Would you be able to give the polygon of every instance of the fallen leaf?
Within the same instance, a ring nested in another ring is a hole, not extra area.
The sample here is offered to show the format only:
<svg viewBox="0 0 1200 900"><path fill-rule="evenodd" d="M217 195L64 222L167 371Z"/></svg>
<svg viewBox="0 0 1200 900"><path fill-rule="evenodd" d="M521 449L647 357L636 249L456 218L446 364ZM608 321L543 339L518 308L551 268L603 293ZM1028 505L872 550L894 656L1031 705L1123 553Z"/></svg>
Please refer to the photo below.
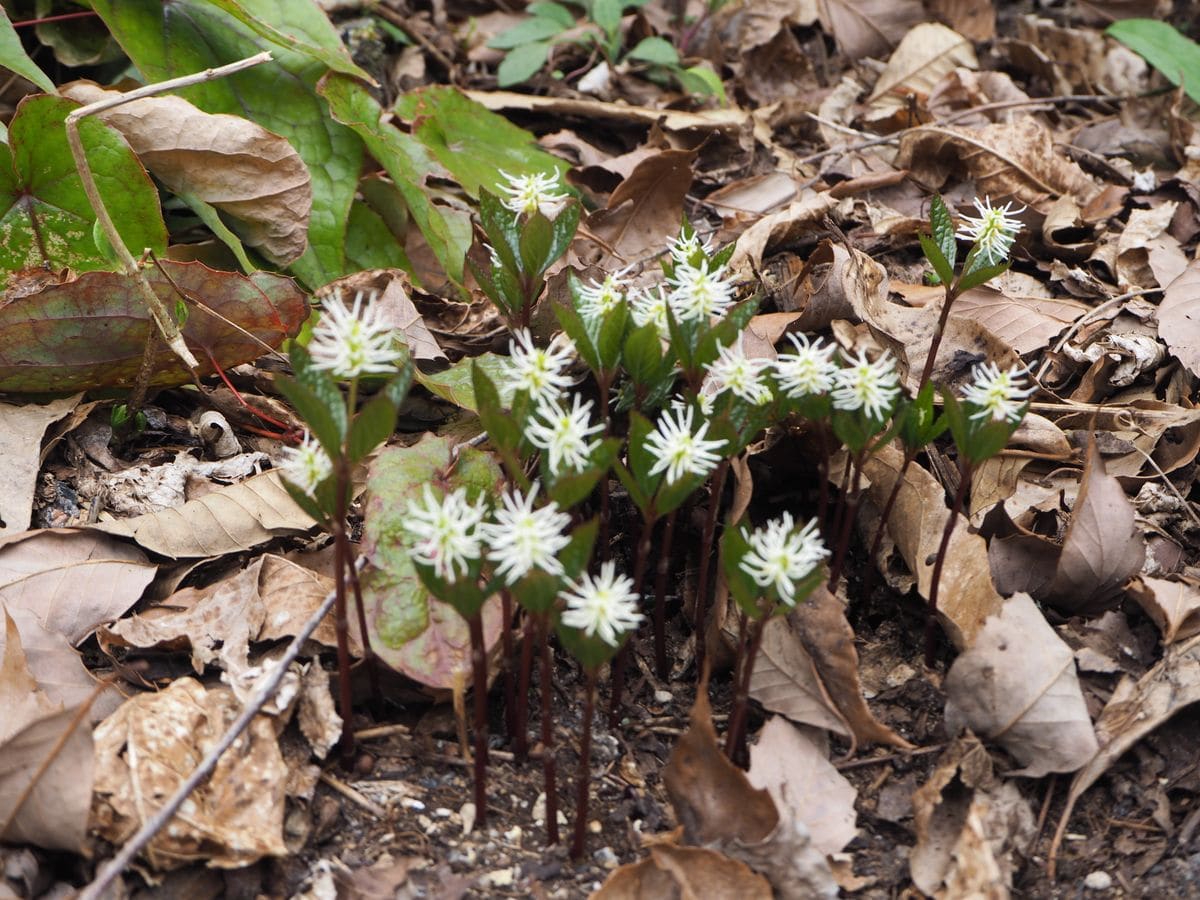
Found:
<svg viewBox="0 0 1200 900"><path fill-rule="evenodd" d="M634 170L611 194L606 208L592 213L586 220L586 228L576 240L576 247L587 248L587 259L591 264L621 267L657 254L678 234L683 212L683 200L693 181L692 167L697 155L695 151L669 149L661 151L638 164ZM597 245L586 237L587 230L600 237L612 250L616 258L606 249L597 257L594 251Z"/></svg>
<svg viewBox="0 0 1200 900"><path fill-rule="evenodd" d="M1068 326L1088 312L1089 307L1085 304L1068 299L1010 294L990 287L980 287L969 290L956 299L951 311L951 319L960 317L974 319L986 328L990 333L1022 355L1043 349Z"/></svg>
<svg viewBox="0 0 1200 900"><path fill-rule="evenodd" d="M179 678L162 692L141 694L128 701L94 730L96 770L92 811L94 831L115 845L125 842L153 815L200 763L242 709L230 688L207 689L192 678ZM240 868L266 856L284 856L288 852L283 837L287 769L277 742L273 718L258 714L233 747L222 756L210 778L193 792L182 810L151 840L143 855L153 869L162 871L200 861L222 868Z"/></svg>
<svg viewBox="0 0 1200 900"><path fill-rule="evenodd" d="M0 720L0 828L9 823L0 836L5 842L28 843L49 849L80 853L85 848L92 779L92 739L86 721L76 721L76 708L64 709L40 690L29 670L15 620L5 613L5 642L0 663L0 706L6 713Z"/></svg>
<svg viewBox="0 0 1200 900"><path fill-rule="evenodd" d="M850 727L829 697L819 678L816 667L795 630L786 617L773 617L764 626L761 646L751 677L749 696L768 710L782 714L793 721L825 729L845 737L851 736Z"/></svg>
<svg viewBox="0 0 1200 900"><path fill-rule="evenodd" d="M6 610L16 623L28 670L36 681L36 687L57 707L75 707L89 699L97 688L97 682L85 665L79 652L74 649L64 635L47 628L38 621L33 610L15 606ZM108 689L93 701L88 714L89 721L93 723L113 712L123 699L115 689ZM4 632L0 632L0 658L5 651L7 637ZM7 704L1 708L12 709Z"/></svg>
<svg viewBox="0 0 1200 900"><path fill-rule="evenodd" d="M1066 615L1093 614L1110 607L1120 596L1126 582L1140 571L1145 558L1145 541L1136 522L1136 513L1119 481L1107 472L1093 436L1089 444L1081 485L1063 543L1054 581L1048 586L1044 600Z"/></svg>
<svg viewBox="0 0 1200 900"><path fill-rule="evenodd" d="M802 234L815 230L822 218L837 206L838 201L826 192L817 192L807 189L801 192L800 198L791 202L787 208L763 217L739 236L734 253L730 260L730 269L748 277L762 266L764 256L772 249L795 240ZM809 328L807 324L801 327Z"/></svg>
<svg viewBox="0 0 1200 900"><path fill-rule="evenodd" d="M1000 610L1005 602L993 585L989 571L987 546L983 538L971 531L961 514L952 534L941 574L938 618L954 646L961 650L973 644L988 618ZM888 530L907 566L917 577L919 594L927 599L932 583L932 571L949 512L943 486L924 468L915 464L909 466L887 523ZM882 509L894 486L902 461L902 453L891 445L868 458L863 471L870 480L869 495L876 508Z"/></svg>
<svg viewBox="0 0 1200 900"><path fill-rule="evenodd" d="M6 337L0 348L0 391L19 393L55 393L132 386L143 361L145 345L154 325L128 274L93 270L59 284L40 286L36 293L21 295L17 278L9 286L10 301L0 305L0 330ZM275 348L297 333L308 312L303 293L291 278L262 271L248 275L212 269L202 263L162 260L142 273L169 310L182 301L176 288L183 291L190 312L182 328L183 338L200 362L199 376L215 373L214 360L223 370L261 357L265 346ZM191 382L192 376L174 353L164 346L154 357L151 386L172 386Z"/></svg>
<svg viewBox="0 0 1200 900"><path fill-rule="evenodd" d="M76 394L41 405L32 403L21 405L0 403L0 535L22 532L29 528L40 460L40 453L43 435L50 425L72 412L83 395Z"/></svg>
<svg viewBox="0 0 1200 900"><path fill-rule="evenodd" d="M837 887L823 854L816 848L802 823L781 817L768 791L754 788L744 772L727 759L718 747L706 691L700 691L692 709L689 728L679 739L663 772L663 781L688 843L713 848L765 875L781 900L837 896Z"/></svg>
<svg viewBox="0 0 1200 900"><path fill-rule="evenodd" d="M691 900L702 897L709 900L768 900L775 896L768 881L750 870L746 865L709 849L656 844L650 847L650 855L645 859L619 867L605 881L599 890L591 895L591 900Z"/></svg>
<svg viewBox="0 0 1200 900"><path fill-rule="evenodd" d="M305 533L317 524L292 499L283 487L276 469L231 485L220 487L198 499L189 501L180 507L92 526L92 530L131 538L147 550L173 559L217 556L251 549L282 535Z"/></svg>
<svg viewBox="0 0 1200 900"><path fill-rule="evenodd" d="M915 26L905 34L880 75L867 101L867 120L875 122L887 119L909 107L909 96L915 97L918 103L927 100L936 84L958 67L973 69L978 68L978 61L970 41L946 26L937 23L925 22Z"/></svg>
<svg viewBox="0 0 1200 900"><path fill-rule="evenodd" d="M175 194L198 199L229 215L243 240L277 265L284 266L298 258L308 246L308 218L312 207L311 177L308 168L287 139L269 131L250 119L235 115L206 113L178 95L136 99L97 114L98 118L121 133L146 167ZM89 81L75 81L59 89L59 93L85 104L120 96L122 92L106 90Z"/></svg>
<svg viewBox="0 0 1200 900"><path fill-rule="evenodd" d="M913 795L914 821L917 839L908 860L914 884L925 894L943 900L958 898L1007 898L1010 894L1015 867L1014 853L1023 853L1036 832L1033 812L1014 783L996 778L988 752L973 735L957 738L942 755L932 775Z"/></svg>
<svg viewBox="0 0 1200 900"><path fill-rule="evenodd" d="M1143 575L1133 581L1127 591L1162 633L1162 642L1167 645L1188 639L1200 632L1200 587L1194 578L1170 579Z"/></svg>
<svg viewBox="0 0 1200 900"><path fill-rule="evenodd" d="M1028 595L1020 592L1007 599L999 613L989 618L972 644L954 662L945 679L947 731L954 734L966 726L985 739L998 741L1024 768L1009 774L1037 777L1052 772L1072 772L1087 763L1097 751L1098 744L1076 674L1073 653L1049 625Z"/></svg>
<svg viewBox="0 0 1200 900"><path fill-rule="evenodd" d="M767 720L750 750L750 766L747 777L751 785L768 790L782 816L790 816L803 823L812 837L814 846L828 856L839 852L857 835L855 807L856 790L837 770L804 732L781 717L775 716Z"/></svg>
<svg viewBox="0 0 1200 900"><path fill-rule="evenodd" d="M48 630L63 635L73 646L86 638L98 625L115 619L136 603L155 575L156 569L139 549L105 534L71 529L26 532L0 539L0 601L11 610L21 609L29 612Z"/></svg>
<svg viewBox="0 0 1200 900"><path fill-rule="evenodd" d="M930 13L945 22L957 32L975 41L986 41L995 37L996 10L992 0L928 0L926 5Z"/></svg>
<svg viewBox="0 0 1200 900"><path fill-rule="evenodd" d="M445 361L446 356L410 297L409 275L402 270L388 269L357 272L324 287L322 293L338 293L343 303L352 300L359 291L374 297L373 305L379 320L401 334L411 353L413 359L419 361Z"/></svg>
<svg viewBox="0 0 1200 900"><path fill-rule="evenodd" d="M373 864L355 869L349 873L336 868L333 875L339 897L355 900L394 900L409 882L410 873L415 869L422 869L430 864L426 859L411 856L396 858L386 854Z"/></svg>
<svg viewBox="0 0 1200 900"><path fill-rule="evenodd" d="M1200 376L1200 309L1197 309L1196 298L1200 293L1200 261L1195 260L1167 286L1162 300L1158 308L1158 333L1173 355L1196 375Z"/></svg>
<svg viewBox="0 0 1200 900"><path fill-rule="evenodd" d="M881 55L890 49L915 25L925 19L925 11L918 0L819 0L818 8L822 28L833 37L842 51L853 61L866 56Z"/></svg>

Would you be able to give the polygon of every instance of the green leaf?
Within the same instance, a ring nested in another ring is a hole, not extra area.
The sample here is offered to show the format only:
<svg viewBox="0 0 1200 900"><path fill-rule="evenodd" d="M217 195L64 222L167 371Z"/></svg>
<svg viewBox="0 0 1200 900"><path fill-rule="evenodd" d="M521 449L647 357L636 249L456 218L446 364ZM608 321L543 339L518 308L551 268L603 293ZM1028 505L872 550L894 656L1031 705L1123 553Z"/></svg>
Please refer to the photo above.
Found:
<svg viewBox="0 0 1200 900"><path fill-rule="evenodd" d="M593 373L598 373L602 370L600 356L595 344L592 332L587 323L577 310L576 305L558 304L553 307L555 316L563 330L571 340L580 357ZM572 272L568 280L573 298L577 297L579 286L578 280Z"/></svg>
<svg viewBox="0 0 1200 900"><path fill-rule="evenodd" d="M392 108L400 119L410 125L411 133L462 187L470 197L478 198L482 189L493 190L503 179L501 171L514 175L537 172L556 174L561 178L569 167L566 163L542 149L532 134L449 86L430 86L401 95Z"/></svg>
<svg viewBox="0 0 1200 900"><path fill-rule="evenodd" d="M480 193L480 220L489 241L504 269L514 274L520 271L519 263L521 240L519 214L505 207L499 197L490 191L485 190Z"/></svg>
<svg viewBox="0 0 1200 900"><path fill-rule="evenodd" d="M949 285L953 283L954 277L953 268L934 239L924 234L917 235L926 258L934 269L940 284Z"/></svg>
<svg viewBox="0 0 1200 900"><path fill-rule="evenodd" d="M941 252L952 271L957 261L957 241L952 216L941 195L935 195L931 202L930 220L933 238ZM947 285L951 281L946 279Z"/></svg>
<svg viewBox="0 0 1200 900"><path fill-rule="evenodd" d="M506 358L489 352L473 358L464 358L443 371L431 374L415 371L415 380L436 396L471 412L479 413L481 405L487 405L487 402L478 397L477 388L473 387L473 370L476 366L491 379L498 377L505 365Z"/></svg>
<svg viewBox="0 0 1200 900"><path fill-rule="evenodd" d="M328 115L325 103L316 94L317 83L332 67L360 78L370 78L349 59L326 15L314 4L277 2L273 0L174 0L170 3L137 3L97 0L91 4L146 81L159 81L198 72L270 50L274 61L228 76L181 89L177 93L207 112L241 115L288 139L300 154L312 176L312 210L309 228L309 250L289 268L312 286L320 285L348 272L344 254L346 225L363 161L362 141Z"/></svg>
<svg viewBox="0 0 1200 900"><path fill-rule="evenodd" d="M509 50L535 42L546 41L575 25L573 20L565 26L553 17L533 15L489 40L486 46L493 49Z"/></svg>
<svg viewBox="0 0 1200 900"><path fill-rule="evenodd" d="M720 557L726 583L736 603L752 619L759 619L762 614L759 604L762 592L755 581L741 566L741 561L751 549L743 527L731 527L726 530L721 539L720 546Z"/></svg>
<svg viewBox="0 0 1200 900"><path fill-rule="evenodd" d="M648 37L643 39L627 54L626 58L655 64L672 66L679 63L678 53L673 45L662 37Z"/></svg>
<svg viewBox="0 0 1200 900"><path fill-rule="evenodd" d="M602 318L596 341L596 348L600 367L607 372L615 371L620 361L625 337L631 318L630 307L624 302Z"/></svg>
<svg viewBox="0 0 1200 900"><path fill-rule="evenodd" d="M547 40L522 45L511 50L502 61L497 70L497 85L502 88L510 87L524 82L540 71L547 61L551 44Z"/></svg>
<svg viewBox="0 0 1200 900"><path fill-rule="evenodd" d="M336 457L341 453L341 439L335 418L313 390L297 381L286 377L278 377L275 383L280 392L291 404L305 423L308 429L329 456Z"/></svg>
<svg viewBox="0 0 1200 900"><path fill-rule="evenodd" d="M934 387L933 382L926 382L912 401L902 401L903 409L896 412L901 421L900 435L903 442L910 451L918 450L926 446L943 433L948 426L945 414L937 415L933 405Z"/></svg>
<svg viewBox="0 0 1200 900"><path fill-rule="evenodd" d="M364 270L374 269L398 268L413 274L413 267L403 247L382 216L364 202L356 199L352 205L348 219L345 252L347 265Z"/></svg>
<svg viewBox="0 0 1200 900"><path fill-rule="evenodd" d="M1010 263L1006 261L996 265L974 268L963 275L956 287L959 294L983 284L1008 270Z"/></svg>
<svg viewBox="0 0 1200 900"><path fill-rule="evenodd" d="M182 199L227 248L234 256L247 274L256 270L260 267L251 261L239 236L230 229L213 206L195 195L184 193L176 194Z"/></svg>
<svg viewBox="0 0 1200 900"><path fill-rule="evenodd" d="M529 279L538 279L552 260L547 259L551 246L552 237L551 222L539 211L527 218L520 236L520 253L522 270Z"/></svg>
<svg viewBox="0 0 1200 900"><path fill-rule="evenodd" d="M547 465L543 465L543 479L547 486L548 496L566 510L583 501L592 491L602 477L606 477L614 462L621 443L618 438L606 438L592 454L587 468L579 472L566 471L561 473L556 477L551 477Z"/></svg>
<svg viewBox="0 0 1200 900"><path fill-rule="evenodd" d="M33 95L22 99L10 124L8 144L0 144L0 270L0 286L7 281L7 273L23 268L72 269L77 271L110 270L115 268L93 239L96 217L86 196L66 139L65 118L80 104L54 95ZM118 133L92 116L79 122L80 137L101 196L127 248L137 258L146 247L161 255L166 250L167 234L159 208L158 192L139 161Z"/></svg>
<svg viewBox="0 0 1200 900"><path fill-rule="evenodd" d="M572 11L560 4L543 0L537 0L527 6L526 10L529 14L556 21L566 29L573 27L576 23L576 16Z"/></svg>
<svg viewBox="0 0 1200 900"><path fill-rule="evenodd" d="M663 478L663 473L650 474L650 470L657 461L656 457L647 445L647 438L655 430L655 426L648 418L637 411L632 411L629 418L628 453L629 468L642 494L649 498L653 496ZM640 506L644 514L648 507Z"/></svg>
<svg viewBox="0 0 1200 900"><path fill-rule="evenodd" d="M0 7L0 68L7 69L26 79L48 94L56 93L56 85L27 55L20 39L3 7Z"/></svg>
<svg viewBox="0 0 1200 900"><path fill-rule="evenodd" d="M1167 22L1145 18L1131 18L1112 23L1105 32L1139 54L1173 84L1177 86L1181 85L1194 102L1200 103L1200 46Z"/></svg>
<svg viewBox="0 0 1200 900"><path fill-rule="evenodd" d="M722 80L716 72L707 66L698 65L675 71L673 72L683 88L690 93L715 97L723 105L727 105L727 98Z"/></svg>
<svg viewBox="0 0 1200 900"><path fill-rule="evenodd" d="M395 429L398 409L396 404L388 394L380 393L375 396L362 407L352 421L347 442L347 459L352 466L364 459L390 436Z"/></svg>
<svg viewBox="0 0 1200 900"><path fill-rule="evenodd" d="M297 381L315 394L332 416L337 430L339 448L347 433L349 424L344 399L336 380L325 370L317 368L313 363L307 349L299 344L292 344L289 355Z"/></svg>
<svg viewBox="0 0 1200 900"><path fill-rule="evenodd" d="M576 235L581 215L581 205L576 201L570 201L559 211L552 224L552 240L543 265L543 271L549 268L551 264L561 258Z"/></svg>
<svg viewBox="0 0 1200 900"><path fill-rule="evenodd" d="M626 4L621 0L592 0L590 15L592 19L604 32L610 40L619 32L621 18L623 9Z"/></svg>
<svg viewBox="0 0 1200 900"><path fill-rule="evenodd" d="M661 341L656 326L651 322L634 329L626 339L622 355L625 369L632 381L639 385L648 386L660 377L663 358Z"/></svg>

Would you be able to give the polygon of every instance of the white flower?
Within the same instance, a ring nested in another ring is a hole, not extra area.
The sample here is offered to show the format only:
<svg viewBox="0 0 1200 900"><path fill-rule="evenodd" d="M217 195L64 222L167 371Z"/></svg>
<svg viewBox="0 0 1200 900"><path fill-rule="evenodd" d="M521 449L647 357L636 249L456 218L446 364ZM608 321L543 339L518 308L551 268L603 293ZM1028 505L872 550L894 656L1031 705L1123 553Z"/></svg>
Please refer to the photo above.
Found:
<svg viewBox="0 0 1200 900"><path fill-rule="evenodd" d="M332 462L320 444L306 432L301 446L285 448L286 459L281 467L281 476L311 497L317 488L332 472Z"/></svg>
<svg viewBox="0 0 1200 900"><path fill-rule="evenodd" d="M537 348L528 329L518 329L510 342L510 355L502 374L499 390L503 402L508 403L518 391L528 391L532 400L536 403L555 399L559 393L571 385L572 379L564 371L573 359L573 349L567 339L556 340L547 348Z"/></svg>
<svg viewBox="0 0 1200 900"><path fill-rule="evenodd" d="M467 501L465 489L459 488L439 500L426 482L421 499L410 502L405 513L404 526L414 540L412 559L433 568L437 576L447 582L452 582L469 571L471 564L480 558L482 550L479 527L485 514L482 501L472 504Z"/></svg>
<svg viewBox="0 0 1200 900"><path fill-rule="evenodd" d="M565 572L556 555L570 542L570 536L563 533L572 519L552 501L535 510L534 504L540 485L535 482L525 496L518 490L503 493L502 507L495 512L495 522L481 524L480 530L489 547L487 558L497 563L496 574L505 578L506 583L513 584L535 568L553 575L561 575Z"/></svg>
<svg viewBox="0 0 1200 900"><path fill-rule="evenodd" d="M588 440L591 436L605 431L603 424L591 425L590 415L592 401L584 401L577 392L573 397L571 410L566 410L556 399L540 402L526 427L525 435L531 444L547 453L550 472L557 476L564 467L578 471L588 467L591 455L600 444L599 440Z"/></svg>
<svg viewBox="0 0 1200 900"><path fill-rule="evenodd" d="M810 342L807 335L791 334L789 338L796 348L796 352L780 354L773 365L780 387L792 399L828 393L833 387L838 366L832 360L837 345L824 343L819 339Z"/></svg>
<svg viewBox="0 0 1200 900"><path fill-rule="evenodd" d="M1000 371L994 363L975 365L972 374L974 381L962 390L963 399L979 409L970 416L971 420L990 419L997 421L1006 420L1014 425L1020 422L1024 414L1024 404L1028 397L1036 391L1036 386L1025 388L1022 382L1023 374L1018 366L1013 366L1007 371Z"/></svg>
<svg viewBox="0 0 1200 900"><path fill-rule="evenodd" d="M708 378L713 384L714 396L718 396L727 390L746 402L755 405L766 405L773 399L771 391L763 376L771 361L764 358L748 358L744 352L741 335L730 347L719 347L719 356L706 369Z"/></svg>
<svg viewBox="0 0 1200 900"><path fill-rule="evenodd" d="M720 270L710 271L708 262L704 261L698 267L685 263L676 263L672 277L666 281L672 290L669 298L672 310L680 320L707 319L714 316L722 316L734 302L733 286L720 278Z"/></svg>
<svg viewBox="0 0 1200 900"><path fill-rule="evenodd" d="M883 420L891 411L900 392L899 377L889 353L884 353L874 363L868 362L864 351L860 351L856 359L850 360L849 367L837 369L832 399L834 408L849 411L861 410L870 419Z"/></svg>
<svg viewBox="0 0 1200 900"><path fill-rule="evenodd" d="M500 174L507 180L507 184L501 185L500 190L509 196L502 200L503 205L513 212L531 215L539 211L551 219L568 199L568 195L554 192L560 187L557 175L550 173L540 173L513 176L501 170Z"/></svg>
<svg viewBox="0 0 1200 900"><path fill-rule="evenodd" d="M631 306L631 313L636 324L641 327L649 323L653 323L661 337L668 340L670 336L667 312L670 305L670 299L663 286L659 285L655 288L637 291L632 297Z"/></svg>
<svg viewBox="0 0 1200 900"><path fill-rule="evenodd" d="M982 202L976 197L973 202L980 213L979 217L963 216L963 223L956 235L979 246L979 258L987 265L995 265L1007 259L1016 235L1023 227L1023 223L1011 216L1024 211L1024 206L1013 211L1011 202L1001 207L992 207L988 197Z"/></svg>
<svg viewBox="0 0 1200 900"><path fill-rule="evenodd" d="M561 594L567 605L560 618L563 624L583 631L589 636L598 636L606 643L614 647L618 646L621 634L636 628L643 618L637 609L638 594L634 592L632 578L615 575L615 564L612 560L602 563L598 578L585 573L580 581L571 583L570 590Z"/></svg>
<svg viewBox="0 0 1200 900"><path fill-rule="evenodd" d="M686 239L682 234L670 242L668 248L670 256L676 265L683 264L689 264L693 256L699 251L708 256L709 245L701 242L697 234L693 231Z"/></svg>
<svg viewBox="0 0 1200 900"><path fill-rule="evenodd" d="M726 440L704 440L710 423L704 422L695 434L692 433L693 408L687 406L664 413L659 420L656 429L647 436L646 445L658 458L649 471L650 476L665 471L668 484L679 480L686 474L704 476L713 470L721 460L721 456L711 452L725 446Z"/></svg>
<svg viewBox="0 0 1200 900"><path fill-rule="evenodd" d="M594 283L578 288L579 302L578 312L585 318L594 319L605 317L617 307L625 302L625 285L621 278L623 271L615 274L607 274L602 283L598 285Z"/></svg>
<svg viewBox="0 0 1200 900"><path fill-rule="evenodd" d="M786 512L780 518L771 520L748 536L749 550L740 562L740 566L761 588L774 587L780 598L789 605L794 605L796 584L808 576L829 554L817 532L817 523L815 518L797 532L791 514Z"/></svg>
<svg viewBox="0 0 1200 900"><path fill-rule="evenodd" d="M384 318L381 307L374 303L374 295L359 291L355 296L352 308L348 309L338 293L325 299L322 304L321 318L313 331L312 338L307 348L315 366L339 378L352 379L364 374L395 372L398 354L393 343L398 333Z"/></svg>

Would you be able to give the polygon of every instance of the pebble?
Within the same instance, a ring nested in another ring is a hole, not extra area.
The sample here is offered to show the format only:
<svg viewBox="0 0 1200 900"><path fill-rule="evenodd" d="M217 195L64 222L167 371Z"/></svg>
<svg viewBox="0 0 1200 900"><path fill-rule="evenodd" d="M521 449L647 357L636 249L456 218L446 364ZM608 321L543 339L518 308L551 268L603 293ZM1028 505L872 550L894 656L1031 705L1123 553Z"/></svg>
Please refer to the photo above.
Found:
<svg viewBox="0 0 1200 900"><path fill-rule="evenodd" d="M466 835L470 834L474 827L476 816L476 808L474 802L467 802L461 807L460 812L462 823L463 834Z"/></svg>
<svg viewBox="0 0 1200 900"><path fill-rule="evenodd" d="M1113 881L1112 877L1104 871L1096 870L1088 874L1084 880L1084 885L1086 889L1098 891L1105 890L1111 888Z"/></svg>
<svg viewBox="0 0 1200 900"><path fill-rule="evenodd" d="M911 666L905 663L901 663L891 670L887 675L885 679L887 686L893 688L901 686L905 684L917 675L916 670Z"/></svg>
<svg viewBox="0 0 1200 900"><path fill-rule="evenodd" d="M406 808L418 811L423 811L426 807L425 803L415 798L406 797L401 799L400 804Z"/></svg>
<svg viewBox="0 0 1200 900"><path fill-rule="evenodd" d="M538 824L544 823L546 814L546 794L543 792L538 794L534 802L531 815L534 822Z"/></svg>
<svg viewBox="0 0 1200 900"><path fill-rule="evenodd" d="M423 814L419 814L417 817L417 821L424 832L431 832L433 829L433 823L431 819Z"/></svg>
<svg viewBox="0 0 1200 900"><path fill-rule="evenodd" d="M523 829L518 825L514 825L510 830L504 833L504 837L509 843L519 845L523 835Z"/></svg>
<svg viewBox="0 0 1200 900"><path fill-rule="evenodd" d="M602 830L602 825L600 821L596 820L591 820L587 827L589 832L593 834L599 834Z"/></svg>
<svg viewBox="0 0 1200 900"><path fill-rule="evenodd" d="M500 869L487 873L480 878L480 885L500 888L509 887L514 883L515 877L515 872L514 868L507 868L505 869Z"/></svg>
<svg viewBox="0 0 1200 900"><path fill-rule="evenodd" d="M444 807L438 807L433 812L434 815L441 818L450 818L453 814L452 810Z"/></svg>
<svg viewBox="0 0 1200 900"><path fill-rule="evenodd" d="M593 858L597 864L609 869L616 868L618 864L618 860L613 850L609 847L605 846L593 852Z"/></svg>
<svg viewBox="0 0 1200 900"><path fill-rule="evenodd" d="M673 700L673 696L671 692L664 690L656 690L653 695L656 702L661 704L665 704L669 703Z"/></svg>

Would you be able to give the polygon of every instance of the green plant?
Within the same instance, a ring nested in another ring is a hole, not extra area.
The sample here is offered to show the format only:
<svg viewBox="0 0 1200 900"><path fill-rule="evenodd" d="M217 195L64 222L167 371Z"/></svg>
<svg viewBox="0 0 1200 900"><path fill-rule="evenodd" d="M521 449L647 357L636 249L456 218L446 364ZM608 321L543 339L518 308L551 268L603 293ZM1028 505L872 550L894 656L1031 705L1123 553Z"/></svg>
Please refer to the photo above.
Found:
<svg viewBox="0 0 1200 900"><path fill-rule="evenodd" d="M1182 34L1174 26L1162 21L1143 18L1131 18L1113 22L1104 33L1124 44L1140 55L1174 85L1181 86L1194 102L1200 103L1200 44Z"/></svg>
<svg viewBox="0 0 1200 900"><path fill-rule="evenodd" d="M621 19L626 10L639 8L648 0L581 0L572 4L582 8L583 22L568 7L550 0L538 0L527 7L529 17L491 40L487 46L507 52L497 71L498 85L507 87L525 82L544 67L556 46L577 45L600 55L610 64L626 63L643 69L654 80L674 80L685 91L703 96L713 96L725 103L724 88L717 73L703 65L684 66L676 47L662 37L650 35L622 54Z"/></svg>

